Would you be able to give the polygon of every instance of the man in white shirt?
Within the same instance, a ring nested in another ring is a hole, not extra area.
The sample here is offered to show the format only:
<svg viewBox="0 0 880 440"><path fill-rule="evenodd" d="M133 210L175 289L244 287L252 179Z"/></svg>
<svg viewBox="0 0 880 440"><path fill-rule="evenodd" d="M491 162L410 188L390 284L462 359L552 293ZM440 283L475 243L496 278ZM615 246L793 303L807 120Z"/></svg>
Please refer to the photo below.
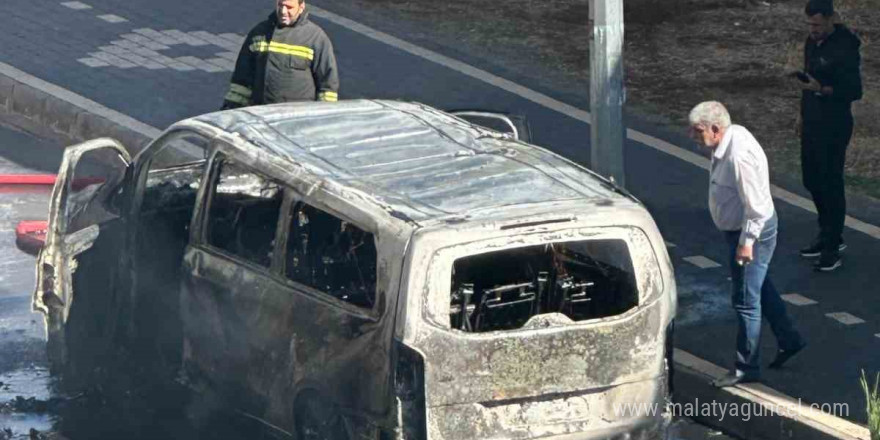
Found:
<svg viewBox="0 0 880 440"><path fill-rule="evenodd" d="M779 351L769 368L779 368L806 345L799 333L795 330L780 295L766 274L776 246L778 222L770 190L767 159L759 143L747 129L738 125L731 125L729 113L721 103L711 101L699 104L689 113L690 135L699 145L712 151L709 194L709 209L713 220L718 229L723 231L728 245L733 290L732 303L738 319L738 328L736 342L737 358L734 373L715 382L720 387L759 380L760 374L759 358L762 315L767 318L778 343Z"/></svg>

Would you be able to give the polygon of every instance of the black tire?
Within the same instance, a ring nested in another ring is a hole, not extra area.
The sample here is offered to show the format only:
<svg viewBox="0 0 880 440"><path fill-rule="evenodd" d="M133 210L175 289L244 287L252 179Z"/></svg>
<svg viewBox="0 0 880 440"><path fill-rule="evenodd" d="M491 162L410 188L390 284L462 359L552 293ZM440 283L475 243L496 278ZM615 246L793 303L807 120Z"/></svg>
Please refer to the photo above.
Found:
<svg viewBox="0 0 880 440"><path fill-rule="evenodd" d="M300 440L348 440L344 422L338 410L331 405L324 399L314 394L309 394L298 398L294 408L295 430L295 439Z"/></svg>

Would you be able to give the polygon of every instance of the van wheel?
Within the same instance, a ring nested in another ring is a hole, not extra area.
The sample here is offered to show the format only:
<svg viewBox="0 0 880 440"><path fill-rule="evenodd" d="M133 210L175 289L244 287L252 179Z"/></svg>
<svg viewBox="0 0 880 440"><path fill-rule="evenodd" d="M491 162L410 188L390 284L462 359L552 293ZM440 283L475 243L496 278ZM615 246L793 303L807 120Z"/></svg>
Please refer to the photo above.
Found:
<svg viewBox="0 0 880 440"><path fill-rule="evenodd" d="M296 440L348 440L342 418L336 410L323 399L316 395L311 394L299 399L295 406Z"/></svg>

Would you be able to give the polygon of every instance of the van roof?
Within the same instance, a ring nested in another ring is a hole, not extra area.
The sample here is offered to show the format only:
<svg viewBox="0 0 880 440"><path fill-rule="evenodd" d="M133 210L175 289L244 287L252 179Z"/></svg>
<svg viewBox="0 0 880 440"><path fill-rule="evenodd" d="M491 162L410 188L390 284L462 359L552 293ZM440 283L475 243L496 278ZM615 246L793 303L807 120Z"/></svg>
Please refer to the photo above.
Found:
<svg viewBox="0 0 880 440"><path fill-rule="evenodd" d="M347 100L330 103L292 103L247 107L231 111L217 112L191 118L238 136L282 164L287 163L294 169L304 167L316 176L371 195L377 203L416 223L448 217L480 217L480 212L497 214L497 208L565 201L606 202L624 198L607 183L574 163L544 149L509 139L422 104L381 100Z"/></svg>

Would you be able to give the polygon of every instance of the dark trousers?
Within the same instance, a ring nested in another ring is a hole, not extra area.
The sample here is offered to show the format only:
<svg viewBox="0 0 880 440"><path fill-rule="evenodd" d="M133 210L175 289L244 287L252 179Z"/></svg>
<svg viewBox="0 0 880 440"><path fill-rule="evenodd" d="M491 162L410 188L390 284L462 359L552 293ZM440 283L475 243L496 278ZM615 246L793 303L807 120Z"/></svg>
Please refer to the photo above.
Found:
<svg viewBox="0 0 880 440"><path fill-rule="evenodd" d="M806 123L802 126L801 152L803 183L806 189L810 192L818 212L819 236L825 249L836 250L841 241L846 211L846 200L844 186L844 174L845 154L853 132L853 120L850 115L834 122Z"/></svg>
<svg viewBox="0 0 880 440"><path fill-rule="evenodd" d="M781 349L787 350L799 347L802 343L801 335L795 330L784 303L772 282L766 275L776 247L778 223L776 215L765 226L760 237L753 245L753 262L744 266L739 266L735 260L737 248L739 244L740 231L724 232L728 246L732 285L732 304L737 316L738 326L736 341L736 374L757 378L760 373L759 357L762 321L762 317L766 317Z"/></svg>

